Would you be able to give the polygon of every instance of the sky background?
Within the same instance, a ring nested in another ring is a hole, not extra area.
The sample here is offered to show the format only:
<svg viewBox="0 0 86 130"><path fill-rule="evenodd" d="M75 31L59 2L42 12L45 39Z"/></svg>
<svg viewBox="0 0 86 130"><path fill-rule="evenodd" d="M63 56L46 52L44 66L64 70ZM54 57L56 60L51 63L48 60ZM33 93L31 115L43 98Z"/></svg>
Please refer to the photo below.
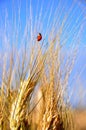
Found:
<svg viewBox="0 0 86 130"><path fill-rule="evenodd" d="M78 43L76 42L80 42L77 58L75 64L70 80L71 86L73 86L77 85L79 83L78 80L79 80L84 87L84 90L86 90L86 1L84 0L40 0L20 0L0 0L0 38L1 36L0 43L0 51L5 52L3 51L8 51L9 48L7 47L7 38L11 39L8 42L10 42L11 45L16 44L15 37L16 37L16 33L18 33L18 37L17 44L18 49L20 48L23 43L21 42L23 38L25 32L24 28L25 29L26 22L29 21L28 24L29 28L28 33L30 39L35 39L38 33L41 32L43 36L43 39L47 42L49 35L51 35L51 39L55 36L61 26L63 21L65 22L64 25L61 37L61 45L66 38L67 36L66 46L63 51L66 53L66 51L71 50L68 48L72 48ZM53 27L54 29L53 35L50 34L50 33ZM74 82L74 77L77 78L77 83ZM73 97L72 100L75 105L76 103L77 102L74 103ZM16 30L17 28L18 32L14 30ZM77 94L77 89L76 92ZM73 83L72 81L73 79Z"/></svg>

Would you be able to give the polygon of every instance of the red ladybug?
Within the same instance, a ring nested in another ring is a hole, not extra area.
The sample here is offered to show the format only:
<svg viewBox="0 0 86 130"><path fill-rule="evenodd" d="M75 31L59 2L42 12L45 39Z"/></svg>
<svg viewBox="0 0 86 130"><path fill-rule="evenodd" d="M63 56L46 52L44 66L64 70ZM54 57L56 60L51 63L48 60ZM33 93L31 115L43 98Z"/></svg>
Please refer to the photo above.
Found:
<svg viewBox="0 0 86 130"><path fill-rule="evenodd" d="M42 36L40 32L37 37L37 41L38 41L42 40Z"/></svg>

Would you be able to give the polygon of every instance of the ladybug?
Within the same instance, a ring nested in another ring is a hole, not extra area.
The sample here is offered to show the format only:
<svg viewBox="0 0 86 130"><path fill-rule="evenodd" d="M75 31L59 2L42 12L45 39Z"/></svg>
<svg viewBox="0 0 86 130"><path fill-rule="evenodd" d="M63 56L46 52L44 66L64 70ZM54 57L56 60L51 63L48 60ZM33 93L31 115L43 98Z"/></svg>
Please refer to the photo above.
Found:
<svg viewBox="0 0 86 130"><path fill-rule="evenodd" d="M42 36L40 32L37 37L37 41L38 41L42 40Z"/></svg>

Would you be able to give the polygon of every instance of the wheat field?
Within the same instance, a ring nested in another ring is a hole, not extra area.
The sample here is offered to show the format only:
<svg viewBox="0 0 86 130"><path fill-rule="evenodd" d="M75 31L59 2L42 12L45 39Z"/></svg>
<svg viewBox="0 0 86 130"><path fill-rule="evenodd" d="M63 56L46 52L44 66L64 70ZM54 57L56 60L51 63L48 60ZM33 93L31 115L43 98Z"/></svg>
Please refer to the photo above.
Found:
<svg viewBox="0 0 86 130"><path fill-rule="evenodd" d="M1 65L0 72L0 130L79 130L78 126L75 120L75 116L74 111L71 105L70 99L73 92L70 89L71 85L69 81L74 65L77 59L78 50L81 42L81 37L84 26L83 22L85 22L84 18L81 20L83 13L82 11L77 17L75 22L71 27L71 22L70 20L73 16L76 10L73 3L69 11L64 12L65 3L60 10L61 3L59 3L53 14L54 6L50 4L46 5L50 7L49 11L46 7L46 13L42 16L43 7L42 3L39 10L38 5L41 3L37 3L37 13L34 17L33 8L33 4L26 2L25 10L25 25L22 24L22 20L21 15L22 11L21 7L22 5L22 1L17 1L19 2L18 7L18 12L15 11L15 6L13 3L12 12L12 19L9 19L9 12L6 8L4 15L4 20L5 21L1 20L0 31L0 45L1 43L0 52L0 67ZM38 42L36 38L39 31L42 32L43 37L42 41ZM68 93L69 89L72 93Z"/></svg>

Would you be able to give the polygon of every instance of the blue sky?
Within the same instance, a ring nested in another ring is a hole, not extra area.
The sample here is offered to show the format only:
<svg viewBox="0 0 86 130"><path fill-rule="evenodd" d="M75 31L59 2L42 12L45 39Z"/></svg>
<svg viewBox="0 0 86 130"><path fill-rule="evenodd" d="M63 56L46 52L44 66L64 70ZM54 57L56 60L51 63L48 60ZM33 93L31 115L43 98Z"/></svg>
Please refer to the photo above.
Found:
<svg viewBox="0 0 86 130"><path fill-rule="evenodd" d="M78 55L73 72L71 78L72 79L76 73L82 70L83 69L82 73L80 75L81 80L83 81L84 87L86 87L85 85L86 83L86 50L86 4L85 0L41 0L21 0L21 3L20 0L0 0L0 35L2 38L5 32L8 38L9 36L10 38L10 43L13 44L15 43L15 26L19 31L17 47L20 48L22 43L21 43L24 32L25 27L26 23L26 19L28 19L28 21L30 21L28 26L29 26L28 34L30 38L30 35L35 39L38 32L41 32L46 42L47 42L49 36L53 26L54 30L54 34L56 34L61 26L62 25L62 21L66 18L63 29L63 32L61 36L61 45L67 36L66 47L64 50L64 51L68 50L68 47L72 48L74 46L78 43L76 42L80 42L79 51L78 50ZM6 45L4 50L2 47L4 47L5 43L0 39L0 51L5 51L6 49ZM18 15L19 11L19 6L20 8L20 19ZM5 27L6 25L6 29L5 31ZM52 38L54 35L50 37ZM27 16L26 14L27 11ZM30 6L31 4L31 8ZM26 8L27 6L27 10ZM34 32L35 30L35 34ZM32 32L32 36L31 34Z"/></svg>
<svg viewBox="0 0 86 130"><path fill-rule="evenodd" d="M58 3L58 0L51 0L47 1L45 0L41 0L41 3L40 0L28 0L27 1L23 0L22 1L21 3L20 0L15 0L17 1L11 0L0 0L0 25L2 28L2 23L4 26L6 13L6 9L7 11L7 19L9 19L10 24L10 28L11 26L13 27L14 25L14 20L15 22L14 15L12 14L16 14L16 25L18 25L18 19L19 5L20 7L20 18L22 29L21 28L21 33L23 33L26 22L26 7L28 7L27 11L27 15L31 20L33 29L35 25L35 23L37 28L37 32L41 32L43 35L44 36L46 31L47 34L50 30L47 25L48 22L51 28L54 21L55 17L58 22L58 27L56 24L55 28L56 27L58 31L58 29L62 22L65 16L68 15L68 17L65 23L65 26L69 26L68 28L64 29L63 33L65 34L69 32L68 31L70 31L72 27L74 28L72 32L70 32L72 34L69 36L72 36L74 31L74 33L77 33L79 28L77 28L79 24L82 20L85 15L86 15L85 11L86 9L84 5L86 4L83 0L80 5L78 1L77 3L77 0L65 0L65 3L64 0L60 0ZM85 32L86 32L85 24L86 24L85 22L83 22L84 30L81 32L83 32L82 39L82 44L85 45L85 40L86 36ZM42 23L43 29L40 28L40 26ZM70 41L72 38L68 36ZM30 3L31 5L31 11L30 9ZM67 35L63 35L65 36L61 38L63 38ZM49 31L47 33L46 29L47 30ZM77 21L78 20L78 22L74 22ZM39 21L38 23L37 20ZM25 3L29 3L27 4ZM79 20L77 19L79 18ZM11 29L13 30L13 28ZM30 13L31 12L31 15Z"/></svg>

